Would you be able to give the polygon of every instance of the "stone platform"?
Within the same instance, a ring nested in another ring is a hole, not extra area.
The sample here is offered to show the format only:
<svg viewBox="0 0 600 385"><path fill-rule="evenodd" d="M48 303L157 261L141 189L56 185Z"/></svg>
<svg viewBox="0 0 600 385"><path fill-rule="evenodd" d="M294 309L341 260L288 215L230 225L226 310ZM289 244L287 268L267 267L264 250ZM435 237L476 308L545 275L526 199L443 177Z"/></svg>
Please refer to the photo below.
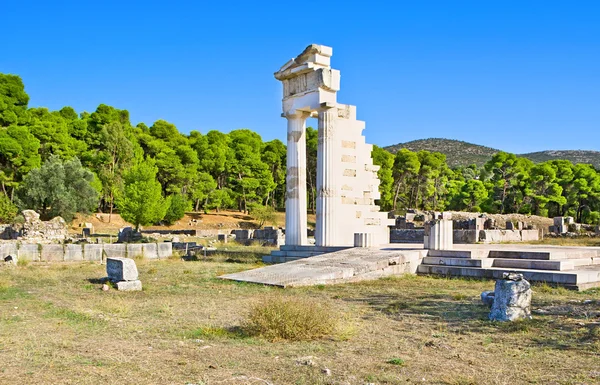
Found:
<svg viewBox="0 0 600 385"><path fill-rule="evenodd" d="M225 275L219 278L238 281L249 282L282 287L290 287L307 286L319 284L330 284L380 278L385 276L398 275L405 273L415 273L418 266L427 252L426 250L385 250L377 248L351 248L306 258L302 258L288 262L237 273Z"/></svg>
<svg viewBox="0 0 600 385"><path fill-rule="evenodd" d="M530 281L544 282L577 290L583 290L600 286L600 248L521 245L508 244L488 245L455 245L453 250L424 250L421 245L409 244L391 244L376 248L344 248L340 250L333 248L318 248L314 246L289 246L264 258L271 263L285 262L248 271L226 275L219 278L284 287L330 284L380 278L385 276L412 273L423 275L437 275L495 279L501 278L503 272L512 271L521 273Z"/></svg>
<svg viewBox="0 0 600 385"><path fill-rule="evenodd" d="M457 250L430 250L417 270L417 274L428 275L436 275L455 276L496 279L502 278L502 272L512 271L523 274L527 280L537 282L545 282L552 285L557 285L576 290L584 290L600 286L600 249L584 247L545 247L526 245L517 245L505 244L501 245L485 245L488 247L477 247L481 245L472 245L471 249L466 249L464 246Z"/></svg>

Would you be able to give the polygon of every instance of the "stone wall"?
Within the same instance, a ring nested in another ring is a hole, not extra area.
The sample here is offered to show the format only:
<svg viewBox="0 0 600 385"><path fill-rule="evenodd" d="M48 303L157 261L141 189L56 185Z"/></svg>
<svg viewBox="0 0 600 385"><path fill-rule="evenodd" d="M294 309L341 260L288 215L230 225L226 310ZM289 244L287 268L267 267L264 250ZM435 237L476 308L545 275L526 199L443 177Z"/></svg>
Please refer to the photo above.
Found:
<svg viewBox="0 0 600 385"><path fill-rule="evenodd" d="M519 242L536 241L540 239L538 230L453 230L453 243L458 244L490 243L513 242ZM424 243L424 229L391 229L390 234L390 243Z"/></svg>
<svg viewBox="0 0 600 385"><path fill-rule="evenodd" d="M21 243L15 242L0 244L0 257L3 258L9 255L15 256L19 259L27 261L42 261L46 262L67 261L101 261L107 257L129 257L131 258L140 257L152 259L163 258L169 258L172 254L172 245L170 242L158 243L136 244L65 244L67 245L55 244Z"/></svg>

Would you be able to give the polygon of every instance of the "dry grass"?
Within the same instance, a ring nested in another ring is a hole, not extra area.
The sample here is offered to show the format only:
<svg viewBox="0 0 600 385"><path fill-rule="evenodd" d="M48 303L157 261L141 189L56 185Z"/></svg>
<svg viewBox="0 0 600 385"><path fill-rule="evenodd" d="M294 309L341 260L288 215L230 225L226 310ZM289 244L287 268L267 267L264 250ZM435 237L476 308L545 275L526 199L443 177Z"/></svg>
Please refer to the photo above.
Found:
<svg viewBox="0 0 600 385"><path fill-rule="evenodd" d="M243 328L251 335L262 337L272 341L282 340L299 341L306 341L334 337L341 328L341 319L338 312L325 304L305 299L281 296L277 297L269 296L252 307Z"/></svg>
<svg viewBox="0 0 600 385"><path fill-rule="evenodd" d="M488 309L480 303L479 292L493 288L493 282L408 276L361 283L284 290L270 287L218 280L216 276L253 267L254 263L229 263L221 261L184 262L177 260L157 261L139 260L138 267L145 290L136 293L101 291L96 279L105 276L104 266L89 263L42 265L34 263L0 270L0 384L266 384L261 379L274 384L401 384L419 383L442 384L600 384L600 290L578 293L541 285L534 287L534 320L510 324L495 324L486 320ZM339 314L354 331L350 338L328 338L309 341L272 341L243 332L244 323L256 302L283 297L324 306ZM322 373L323 368L331 369L331 377Z"/></svg>
<svg viewBox="0 0 600 385"><path fill-rule="evenodd" d="M530 244L542 245L565 246L575 246L579 247L590 246L600 247L600 238L589 237L571 238L553 238L547 237L540 241L530 242L526 242Z"/></svg>

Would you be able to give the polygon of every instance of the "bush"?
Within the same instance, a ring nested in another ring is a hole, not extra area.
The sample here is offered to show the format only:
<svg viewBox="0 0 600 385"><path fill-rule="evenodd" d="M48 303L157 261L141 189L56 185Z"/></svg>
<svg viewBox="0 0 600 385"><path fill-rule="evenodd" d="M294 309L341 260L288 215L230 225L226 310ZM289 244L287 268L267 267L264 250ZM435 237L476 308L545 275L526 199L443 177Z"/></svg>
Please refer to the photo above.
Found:
<svg viewBox="0 0 600 385"><path fill-rule="evenodd" d="M14 220L18 213L18 209L15 204L13 204L7 196L3 194L0 194L0 222L5 223L10 223Z"/></svg>
<svg viewBox="0 0 600 385"><path fill-rule="evenodd" d="M256 205L251 208L251 214L259 223L259 228L261 228L266 224L264 223L269 223L273 224L276 218L275 211L273 207L269 206Z"/></svg>
<svg viewBox="0 0 600 385"><path fill-rule="evenodd" d="M339 329L341 320L333 309L312 301L301 299L280 297L278 298L270 298L254 306L251 310L244 328L248 335L259 336L271 340L290 340L295 341L320 339L333 336Z"/></svg>
<svg viewBox="0 0 600 385"><path fill-rule="evenodd" d="M187 201L185 197L180 194L176 194L168 197L168 207L165 215L163 220L166 224L171 225L180 219L184 217L186 211L191 211L191 202Z"/></svg>

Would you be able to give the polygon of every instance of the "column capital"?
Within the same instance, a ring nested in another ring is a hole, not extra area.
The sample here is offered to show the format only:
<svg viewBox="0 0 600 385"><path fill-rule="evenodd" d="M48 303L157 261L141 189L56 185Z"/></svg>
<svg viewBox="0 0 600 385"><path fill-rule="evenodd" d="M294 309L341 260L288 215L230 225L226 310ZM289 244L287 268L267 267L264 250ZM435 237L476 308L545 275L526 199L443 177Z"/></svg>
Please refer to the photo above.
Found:
<svg viewBox="0 0 600 385"><path fill-rule="evenodd" d="M281 116L287 119L306 119L310 117L311 113L307 111L294 110L292 111L288 111L281 114Z"/></svg>

